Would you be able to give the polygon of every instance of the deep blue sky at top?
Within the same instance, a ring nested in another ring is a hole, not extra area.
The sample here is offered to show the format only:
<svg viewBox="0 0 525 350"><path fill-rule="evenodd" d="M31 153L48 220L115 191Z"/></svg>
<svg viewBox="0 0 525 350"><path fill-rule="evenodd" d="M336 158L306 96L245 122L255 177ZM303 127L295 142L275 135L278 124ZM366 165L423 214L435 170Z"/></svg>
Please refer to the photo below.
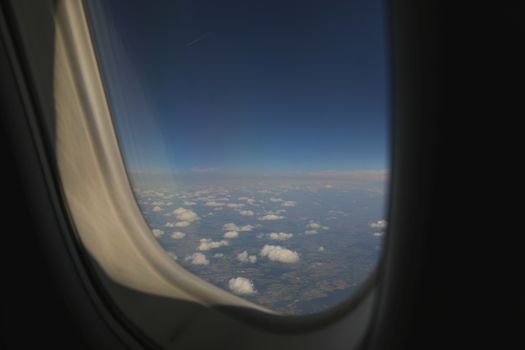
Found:
<svg viewBox="0 0 525 350"><path fill-rule="evenodd" d="M101 58L114 114L125 153L131 166L169 167L180 170L189 170L195 167L245 171L263 171L383 169L388 166L389 105L387 36L383 1L375 0L346 1L230 0L156 1L136 0L101 1L105 15L118 39L121 59L125 57L128 71L119 65L119 58L109 57L115 49L115 38L104 47L103 30L97 31ZM152 141L155 135L145 131L148 123L154 123L163 141L164 158L155 157L159 143ZM147 112L133 105L137 91L132 85L138 83L148 105ZM125 76L130 69L137 78L130 82ZM141 158L142 164L133 164L133 159Z"/></svg>

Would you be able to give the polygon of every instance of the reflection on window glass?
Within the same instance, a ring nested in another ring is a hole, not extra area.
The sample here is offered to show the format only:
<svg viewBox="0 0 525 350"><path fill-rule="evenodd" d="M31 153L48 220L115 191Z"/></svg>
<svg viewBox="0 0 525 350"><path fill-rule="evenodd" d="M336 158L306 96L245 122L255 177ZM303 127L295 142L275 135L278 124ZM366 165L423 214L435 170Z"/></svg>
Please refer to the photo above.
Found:
<svg viewBox="0 0 525 350"><path fill-rule="evenodd" d="M224 0L163 1L114 0L89 2L90 19L105 84L122 151L140 208L154 235L172 258L189 271L209 282L255 303L284 314L311 314L330 308L347 299L360 287L377 265L387 224L385 220L389 158L388 80L384 4L377 0L341 1L264 1Z"/></svg>

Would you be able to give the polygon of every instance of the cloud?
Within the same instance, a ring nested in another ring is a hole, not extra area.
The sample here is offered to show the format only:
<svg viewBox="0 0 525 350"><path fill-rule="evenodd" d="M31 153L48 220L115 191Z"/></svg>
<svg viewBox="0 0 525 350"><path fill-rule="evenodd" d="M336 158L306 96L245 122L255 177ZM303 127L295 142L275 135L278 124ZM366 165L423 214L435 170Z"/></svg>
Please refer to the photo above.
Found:
<svg viewBox="0 0 525 350"><path fill-rule="evenodd" d="M174 227L186 227L190 225L192 223L188 221L179 221L174 224Z"/></svg>
<svg viewBox="0 0 525 350"><path fill-rule="evenodd" d="M164 226L167 227L171 228L175 227L175 224L171 222L166 222Z"/></svg>
<svg viewBox="0 0 525 350"><path fill-rule="evenodd" d="M294 207L298 204L297 203L296 201L287 200L289 201L284 201L282 204L282 206L287 207Z"/></svg>
<svg viewBox="0 0 525 350"><path fill-rule="evenodd" d="M192 172L197 173L206 173L215 172L219 169L218 168L208 167L193 167L191 170ZM196 39L197 40L199 40L209 34L209 33L206 34ZM194 42L195 42L195 40L190 43L190 44Z"/></svg>
<svg viewBox="0 0 525 350"><path fill-rule="evenodd" d="M262 217L259 217L258 220L265 221L269 221L280 220L284 219L284 216L281 216L273 214L269 214Z"/></svg>
<svg viewBox="0 0 525 350"><path fill-rule="evenodd" d="M157 237L163 236L165 234L164 231L163 231L159 229L153 229L152 231L154 236Z"/></svg>
<svg viewBox="0 0 525 350"><path fill-rule="evenodd" d="M383 181L387 180L388 176L388 170L384 169L374 170L350 171L343 171L329 170L314 172L304 173L309 178L315 179L334 180L346 180L369 181ZM331 188L331 184L327 184L327 188Z"/></svg>
<svg viewBox="0 0 525 350"><path fill-rule="evenodd" d="M385 235L384 234L384 232L376 232L371 235L378 237Z"/></svg>
<svg viewBox="0 0 525 350"><path fill-rule="evenodd" d="M276 233L277 232L273 232L268 234L268 237L273 240L287 240L292 238L294 234L290 233L286 233L282 232Z"/></svg>
<svg viewBox="0 0 525 350"><path fill-rule="evenodd" d="M228 223L223 225L223 230L226 231L232 231L247 232L252 231L255 227L252 225L245 225L241 227L240 227L233 223Z"/></svg>
<svg viewBox="0 0 525 350"><path fill-rule="evenodd" d="M168 252L168 255L174 260L178 260L178 259L177 255L173 252Z"/></svg>
<svg viewBox="0 0 525 350"><path fill-rule="evenodd" d="M256 202L257 201L253 198L249 198L246 200L246 204L247 203L251 205L254 205Z"/></svg>
<svg viewBox="0 0 525 350"><path fill-rule="evenodd" d="M381 229L385 229L387 225L387 224L386 220L382 219L384 220L379 220L376 222L370 224L369 226L372 228Z"/></svg>
<svg viewBox="0 0 525 350"><path fill-rule="evenodd" d="M306 228L312 230L317 230L321 228L321 225L320 224L313 221L310 221L310 223L306 225Z"/></svg>
<svg viewBox="0 0 525 350"><path fill-rule="evenodd" d="M217 253L212 256L215 258L219 258L224 257L224 254L222 253Z"/></svg>
<svg viewBox="0 0 525 350"><path fill-rule="evenodd" d="M229 280L228 285L230 290L234 293L240 295L248 295L256 293L254 286L252 281L246 278L242 277L236 277L238 278L233 278Z"/></svg>
<svg viewBox="0 0 525 350"><path fill-rule="evenodd" d="M181 239L185 237L186 235L185 233L176 231L171 234L171 237L174 239Z"/></svg>
<svg viewBox="0 0 525 350"><path fill-rule="evenodd" d="M320 246L318 249L319 252L322 252L326 249L322 246Z"/></svg>
<svg viewBox="0 0 525 350"><path fill-rule="evenodd" d="M318 231L316 230L305 230L304 233L306 235L314 235L318 233Z"/></svg>
<svg viewBox="0 0 525 350"><path fill-rule="evenodd" d="M271 261L275 261L285 263L295 263L299 261L299 255L298 253L283 247L279 246L269 245L265 245L260 252L260 256L264 257L268 257Z"/></svg>
<svg viewBox="0 0 525 350"><path fill-rule="evenodd" d="M233 238L237 238L239 235L240 234L236 231L229 231L224 234L224 238L229 238L229 239Z"/></svg>
<svg viewBox="0 0 525 350"><path fill-rule="evenodd" d="M188 261L189 261L194 265L208 265L209 263L209 261L204 253L196 252L189 256L188 256L183 260Z"/></svg>
<svg viewBox="0 0 525 350"><path fill-rule="evenodd" d="M239 213L242 216L254 216L254 212L251 210L240 210Z"/></svg>
<svg viewBox="0 0 525 350"><path fill-rule="evenodd" d="M154 201L150 204L156 206L161 206L165 205L165 202L161 201Z"/></svg>
<svg viewBox="0 0 525 350"><path fill-rule="evenodd" d="M218 241L214 241L211 239L200 239L200 244L197 249L201 251L206 251L211 249L215 249L220 247L229 245L229 242L225 240Z"/></svg>
<svg viewBox="0 0 525 350"><path fill-rule="evenodd" d="M283 199L274 197L271 197L270 200L272 202L283 202Z"/></svg>
<svg viewBox="0 0 525 350"><path fill-rule="evenodd" d="M241 203L228 203L226 206L230 208L241 208L245 206L245 204Z"/></svg>
<svg viewBox="0 0 525 350"><path fill-rule="evenodd" d="M159 212L164 210L159 206L154 206L156 207L153 207L152 211L155 212Z"/></svg>
<svg viewBox="0 0 525 350"><path fill-rule="evenodd" d="M240 229L236 224L232 223L228 223L223 225L223 230L228 231L239 231Z"/></svg>
<svg viewBox="0 0 525 350"><path fill-rule="evenodd" d="M247 251L243 251L243 252L237 255L237 258L240 262L245 263L256 263L257 259L258 258L254 255L249 255Z"/></svg>
<svg viewBox="0 0 525 350"><path fill-rule="evenodd" d="M214 207L224 206L225 204L225 203L214 201L216 200L210 200L208 201L203 205L207 206Z"/></svg>
<svg viewBox="0 0 525 350"><path fill-rule="evenodd" d="M199 218L198 216L194 211L180 207L173 211L173 213L176 217L179 220L189 222L193 222L200 219Z"/></svg>
<svg viewBox="0 0 525 350"><path fill-rule="evenodd" d="M190 201L185 201L182 203L186 206L192 206L197 204L196 202Z"/></svg>

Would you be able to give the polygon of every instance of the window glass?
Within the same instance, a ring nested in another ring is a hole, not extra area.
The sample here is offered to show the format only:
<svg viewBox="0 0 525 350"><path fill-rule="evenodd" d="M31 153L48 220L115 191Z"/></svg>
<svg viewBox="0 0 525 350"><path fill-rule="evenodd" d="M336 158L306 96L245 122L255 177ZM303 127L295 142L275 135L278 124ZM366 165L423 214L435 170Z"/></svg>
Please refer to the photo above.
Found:
<svg viewBox="0 0 525 350"><path fill-rule="evenodd" d="M301 315L315 313L337 305L351 296L360 287L377 265L387 224L385 218L389 168L388 69L384 3L378 0L342 1L280 1L210 0L176 1L113 0L88 2L91 25L107 93L122 152L139 206L154 235L174 260L191 272L209 282L255 303L284 314Z"/></svg>

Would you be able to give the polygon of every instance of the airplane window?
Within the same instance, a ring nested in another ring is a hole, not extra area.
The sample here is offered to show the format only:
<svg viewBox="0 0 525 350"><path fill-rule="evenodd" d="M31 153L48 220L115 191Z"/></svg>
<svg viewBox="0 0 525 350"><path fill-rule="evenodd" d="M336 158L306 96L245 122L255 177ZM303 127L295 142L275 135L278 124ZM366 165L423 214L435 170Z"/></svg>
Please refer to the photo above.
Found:
<svg viewBox="0 0 525 350"><path fill-rule="evenodd" d="M389 172L388 54L384 2L379 0L337 1L280 1L205 0L183 1L98 0L87 2L96 49L121 149L138 204L154 235L174 261L208 282L276 312L287 315L313 314L335 306L348 299L361 287L377 266L387 226L386 216Z"/></svg>

